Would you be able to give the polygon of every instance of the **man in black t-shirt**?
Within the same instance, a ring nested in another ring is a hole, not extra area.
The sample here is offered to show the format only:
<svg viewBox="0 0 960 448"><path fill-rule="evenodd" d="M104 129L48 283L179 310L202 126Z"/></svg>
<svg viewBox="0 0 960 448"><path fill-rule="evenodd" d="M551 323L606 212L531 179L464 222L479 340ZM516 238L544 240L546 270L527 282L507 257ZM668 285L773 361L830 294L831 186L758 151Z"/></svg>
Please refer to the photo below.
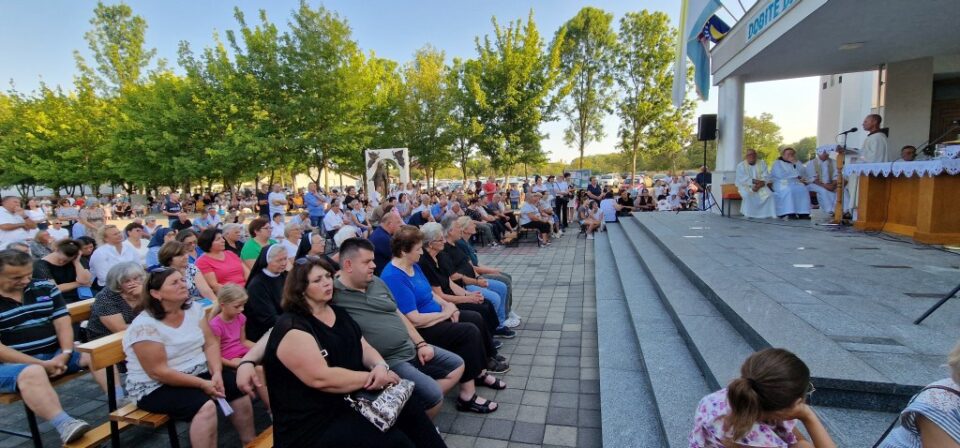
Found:
<svg viewBox="0 0 960 448"><path fill-rule="evenodd" d="M14 250L1 250L0 256L0 338L0 393L20 393L35 414L49 421L59 433L64 443L76 440L90 429L90 424L65 414L49 379L78 371L89 364L89 357L73 350L73 330L70 317L60 292L52 280L32 280L33 265L30 255ZM106 389L105 375L100 371L94 375L102 389Z"/></svg>
<svg viewBox="0 0 960 448"><path fill-rule="evenodd" d="M161 211L168 219L168 225L172 226L175 221L178 220L178 215L184 210L178 193L172 191L169 195L167 200L163 203Z"/></svg>
<svg viewBox="0 0 960 448"><path fill-rule="evenodd" d="M269 190L266 184L262 184L256 194L258 212L260 216L266 218L269 222L270 218L270 213L268 195L269 197Z"/></svg>

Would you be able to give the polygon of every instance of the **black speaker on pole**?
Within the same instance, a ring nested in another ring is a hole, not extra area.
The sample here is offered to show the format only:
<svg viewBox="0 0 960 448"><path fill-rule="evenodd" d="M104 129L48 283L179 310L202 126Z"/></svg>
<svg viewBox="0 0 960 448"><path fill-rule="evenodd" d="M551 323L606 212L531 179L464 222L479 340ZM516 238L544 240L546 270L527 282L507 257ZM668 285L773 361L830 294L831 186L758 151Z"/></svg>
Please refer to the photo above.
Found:
<svg viewBox="0 0 960 448"><path fill-rule="evenodd" d="M698 131L697 135L698 141L709 141L716 140L717 136L717 114L704 114L699 116L698 121Z"/></svg>

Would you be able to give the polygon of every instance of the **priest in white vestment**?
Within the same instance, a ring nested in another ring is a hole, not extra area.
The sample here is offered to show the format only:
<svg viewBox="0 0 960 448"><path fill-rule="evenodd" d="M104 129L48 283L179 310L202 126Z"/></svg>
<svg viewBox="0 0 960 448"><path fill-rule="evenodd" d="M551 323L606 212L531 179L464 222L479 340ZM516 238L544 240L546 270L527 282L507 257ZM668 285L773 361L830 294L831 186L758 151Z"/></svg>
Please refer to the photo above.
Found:
<svg viewBox="0 0 960 448"><path fill-rule="evenodd" d="M864 140L858 156L852 160L845 160L849 163L875 163L890 162L896 160L899 155L893 157L889 152L886 133L881 130L882 117L878 114L871 114L866 116L862 124L864 131L868 132L868 136ZM855 212L859 202L859 176L855 176L847 179L848 183L848 192L850 196L849 202L856 216Z"/></svg>
<svg viewBox="0 0 960 448"><path fill-rule="evenodd" d="M838 173L836 163L829 155L836 149L831 145L827 145L817 148L815 157L806 163L806 177L809 182L807 186L808 190L816 194L821 211L829 215L833 213L835 209L837 193L837 181Z"/></svg>
<svg viewBox="0 0 960 448"><path fill-rule="evenodd" d="M805 178L805 166L796 160L796 153L793 148L787 147L782 150L781 157L774 161L770 175L770 179L774 193L776 213L779 217L786 218L809 219L810 209L810 200Z"/></svg>
<svg viewBox="0 0 960 448"><path fill-rule="evenodd" d="M750 218L776 218L773 195L768 186L769 176L766 163L758 160L756 150L748 149L742 162L737 165L735 182L742 199L741 206L741 214Z"/></svg>

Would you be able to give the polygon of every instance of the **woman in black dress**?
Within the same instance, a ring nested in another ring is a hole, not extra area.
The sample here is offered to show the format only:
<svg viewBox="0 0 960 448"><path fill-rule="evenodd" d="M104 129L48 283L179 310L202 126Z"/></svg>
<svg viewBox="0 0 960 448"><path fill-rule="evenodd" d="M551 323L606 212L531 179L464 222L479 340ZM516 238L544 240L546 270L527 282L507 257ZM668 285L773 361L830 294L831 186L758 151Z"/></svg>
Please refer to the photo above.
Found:
<svg viewBox="0 0 960 448"><path fill-rule="evenodd" d="M383 433L347 404L343 396L361 389L378 391L399 381L399 377L389 369L381 356L363 338L359 327L344 310L330 304L333 291L333 268L323 260L312 258L296 262L284 289L282 313L269 337L263 364L268 385L273 415L274 447L370 447L382 448L445 447L444 443L438 432L421 408L408 405L404 407L395 425Z"/></svg>

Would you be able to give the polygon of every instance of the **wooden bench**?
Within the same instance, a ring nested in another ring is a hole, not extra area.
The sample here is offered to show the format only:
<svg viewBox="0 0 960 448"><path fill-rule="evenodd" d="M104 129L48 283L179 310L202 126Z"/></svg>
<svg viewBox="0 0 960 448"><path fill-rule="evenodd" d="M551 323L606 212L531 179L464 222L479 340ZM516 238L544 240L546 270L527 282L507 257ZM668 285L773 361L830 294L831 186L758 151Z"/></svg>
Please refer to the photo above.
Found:
<svg viewBox="0 0 960 448"><path fill-rule="evenodd" d="M733 201L742 201L742 198L735 184L722 184L722 204L721 209L724 213L725 216L730 217L731 215L733 205Z"/></svg>
<svg viewBox="0 0 960 448"><path fill-rule="evenodd" d="M534 241L537 243L538 247L540 246L540 241L538 231L534 229L525 228L521 226L518 229L516 237L512 239L509 244L505 243L504 246L514 247L518 247L520 243L524 241L526 236L532 235Z"/></svg>
<svg viewBox="0 0 960 448"><path fill-rule="evenodd" d="M42 447L42 442L36 417L32 410L24 403L24 408L26 415L30 432L29 434L4 429L0 429L0 433L3 433L15 436L32 439L35 447ZM89 318L94 299L93 298L67 304L67 309L73 323L77 324ZM74 373L61 376L51 380L51 386L56 387L82 376L88 372L82 370ZM16 403L22 401L22 396L18 393L5 393L0 395L0 403L5 405Z"/></svg>
<svg viewBox="0 0 960 448"><path fill-rule="evenodd" d="M95 443L103 442L109 437L114 448L120 446L120 432L130 426L142 426L154 429L166 426L171 447L179 448L179 441L174 420L170 419L167 415L151 413L141 409L132 403L119 408L117 403L115 377L114 378L115 366L125 360L122 342L125 332L118 332L78 346L78 351L90 355L90 370L106 369L109 417L107 422L90 431L100 435L106 434L106 438Z"/></svg>
<svg viewBox="0 0 960 448"><path fill-rule="evenodd" d="M274 427L270 426L261 433L253 440L244 447L246 448L272 448L274 444L273 443L273 428Z"/></svg>

